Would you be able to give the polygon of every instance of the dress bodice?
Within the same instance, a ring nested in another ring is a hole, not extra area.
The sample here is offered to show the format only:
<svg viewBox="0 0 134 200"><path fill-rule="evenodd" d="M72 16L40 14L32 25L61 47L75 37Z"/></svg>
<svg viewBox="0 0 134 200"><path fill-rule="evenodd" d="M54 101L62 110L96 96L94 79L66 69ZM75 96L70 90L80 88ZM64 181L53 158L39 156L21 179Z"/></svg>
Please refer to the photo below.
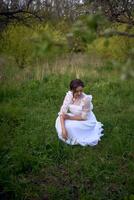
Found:
<svg viewBox="0 0 134 200"><path fill-rule="evenodd" d="M88 95L84 93L82 93L80 97L78 99L74 99L73 97L73 93L70 91L68 91L64 99L63 104L61 107L60 112L57 114L62 115L62 113L67 113L68 111L68 110L72 113L78 115L80 114L82 118L82 119L86 119L87 116L89 112L93 109L93 105L91 101L92 101L92 95Z"/></svg>
<svg viewBox="0 0 134 200"><path fill-rule="evenodd" d="M82 106L80 105L70 104L69 107L69 111L72 113L78 115L76 114L81 114L82 112Z"/></svg>

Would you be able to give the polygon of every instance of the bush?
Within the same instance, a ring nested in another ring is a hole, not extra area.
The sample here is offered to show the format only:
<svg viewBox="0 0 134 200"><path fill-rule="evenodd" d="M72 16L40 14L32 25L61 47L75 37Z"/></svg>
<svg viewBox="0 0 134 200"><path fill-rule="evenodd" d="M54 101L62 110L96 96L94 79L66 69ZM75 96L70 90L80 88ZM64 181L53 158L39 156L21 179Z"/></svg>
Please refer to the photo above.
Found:
<svg viewBox="0 0 134 200"><path fill-rule="evenodd" d="M87 47L89 53L94 53L92 52L99 54L102 58L109 59L114 59L120 61L124 61L128 58L130 51L133 47L133 45L134 39L130 38L123 36L125 37L118 36L114 36L112 37L100 37L93 41L93 43L88 45L88 49ZM113 29L113 28L118 31L125 31L126 27L127 26L123 25L116 24L115 26L111 25L111 28L106 31L109 32ZM132 30L131 31L132 33Z"/></svg>

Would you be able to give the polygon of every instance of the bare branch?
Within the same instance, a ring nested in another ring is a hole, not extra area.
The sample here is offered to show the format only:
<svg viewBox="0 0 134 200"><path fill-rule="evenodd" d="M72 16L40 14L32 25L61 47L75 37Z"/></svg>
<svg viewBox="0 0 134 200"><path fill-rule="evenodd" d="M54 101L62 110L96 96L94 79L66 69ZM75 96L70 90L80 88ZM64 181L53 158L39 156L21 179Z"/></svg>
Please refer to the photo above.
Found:
<svg viewBox="0 0 134 200"><path fill-rule="evenodd" d="M107 37L118 36L125 36L130 38L134 38L134 34L129 33L125 32L113 31L111 31L107 33L100 33L99 36L105 37L103 36Z"/></svg>

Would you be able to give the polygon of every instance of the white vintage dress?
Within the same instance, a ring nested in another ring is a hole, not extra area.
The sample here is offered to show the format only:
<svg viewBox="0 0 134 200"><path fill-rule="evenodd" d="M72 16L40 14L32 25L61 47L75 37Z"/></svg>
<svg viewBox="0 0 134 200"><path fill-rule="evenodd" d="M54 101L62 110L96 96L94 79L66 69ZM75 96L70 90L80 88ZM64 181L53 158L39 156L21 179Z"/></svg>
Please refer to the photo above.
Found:
<svg viewBox="0 0 134 200"><path fill-rule="evenodd" d="M98 122L93 112L92 113L93 108L92 99L92 95L88 95L83 92L79 98L78 100L73 101L73 95L72 91L68 91L64 99L63 104L60 109L60 111L57 118L55 123L55 127L57 131L59 139L60 139L66 143L72 145L76 145L78 144L84 146L90 145L91 146L97 145L100 140L101 140L101 136L103 136L102 131L105 130L101 127L104 125L100 122ZM77 121L79 120L74 120L66 119L65 122L65 127L67 131L68 135L68 139L66 141L62 136L62 132L60 120L60 116L62 113L66 113L73 116L74 115L81 115L82 119L83 120Z"/></svg>

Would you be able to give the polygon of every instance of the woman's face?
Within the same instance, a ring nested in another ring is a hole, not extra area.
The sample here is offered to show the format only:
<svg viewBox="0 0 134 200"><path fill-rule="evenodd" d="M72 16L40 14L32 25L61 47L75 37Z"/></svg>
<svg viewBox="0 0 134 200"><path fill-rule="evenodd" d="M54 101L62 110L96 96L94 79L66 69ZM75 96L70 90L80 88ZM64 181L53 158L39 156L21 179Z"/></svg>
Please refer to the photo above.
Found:
<svg viewBox="0 0 134 200"><path fill-rule="evenodd" d="M83 91L83 87L82 86L78 86L75 91L73 91L75 99L76 98L80 97Z"/></svg>

